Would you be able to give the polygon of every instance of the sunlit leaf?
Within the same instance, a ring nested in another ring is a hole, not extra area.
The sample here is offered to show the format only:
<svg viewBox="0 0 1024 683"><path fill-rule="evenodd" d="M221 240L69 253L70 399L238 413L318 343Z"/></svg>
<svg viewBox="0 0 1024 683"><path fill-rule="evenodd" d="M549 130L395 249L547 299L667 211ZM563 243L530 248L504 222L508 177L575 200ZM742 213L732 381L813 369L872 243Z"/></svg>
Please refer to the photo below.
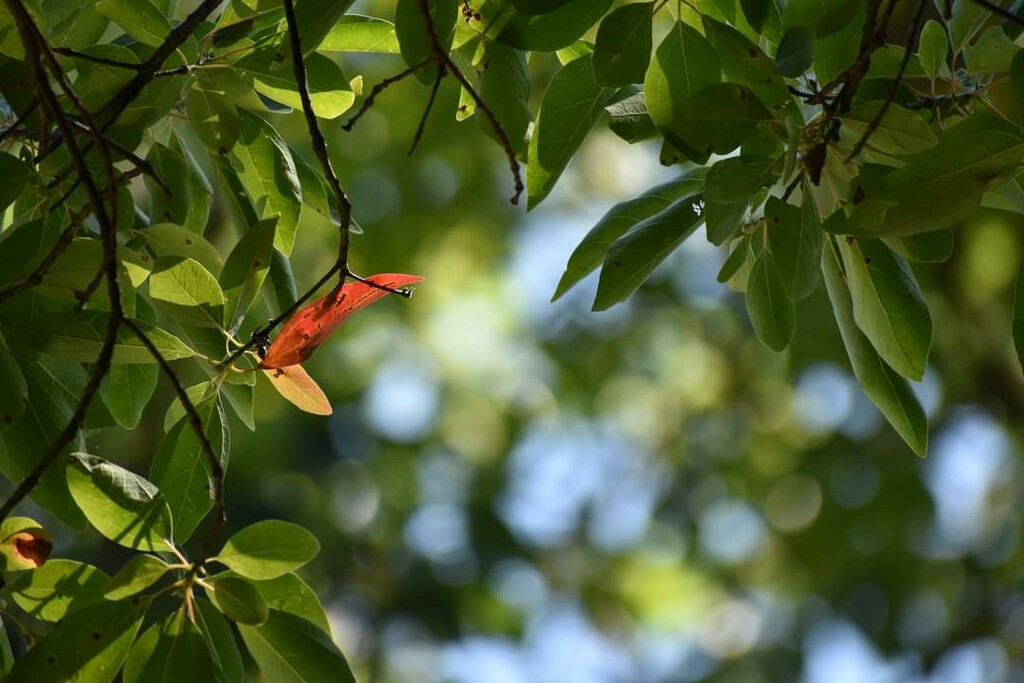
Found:
<svg viewBox="0 0 1024 683"><path fill-rule="evenodd" d="M103 596L110 600L119 600L133 596L154 584L170 570L170 566L155 555L141 554L132 558L112 577L107 581L103 588Z"/></svg>
<svg viewBox="0 0 1024 683"><path fill-rule="evenodd" d="M71 494L90 522L99 532L112 541L129 548L147 551L166 551L171 537L171 514L166 501L160 491L149 481L130 471L95 456L79 453L73 456L67 474Z"/></svg>
<svg viewBox="0 0 1024 683"><path fill-rule="evenodd" d="M280 520L265 520L243 528L231 537L214 559L243 577L258 580L272 579L297 569L312 560L319 552L320 544L312 534L301 526Z"/></svg>

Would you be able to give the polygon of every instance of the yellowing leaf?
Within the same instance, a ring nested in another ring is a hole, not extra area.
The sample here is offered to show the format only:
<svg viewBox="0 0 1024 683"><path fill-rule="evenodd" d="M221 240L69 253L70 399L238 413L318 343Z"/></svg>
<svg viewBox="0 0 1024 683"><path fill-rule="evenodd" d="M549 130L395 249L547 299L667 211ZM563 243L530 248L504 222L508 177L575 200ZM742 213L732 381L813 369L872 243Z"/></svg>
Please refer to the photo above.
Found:
<svg viewBox="0 0 1024 683"><path fill-rule="evenodd" d="M263 370L268 379L281 396L303 411L319 415L330 415L333 411L330 403L323 391L300 365L294 365L281 368Z"/></svg>

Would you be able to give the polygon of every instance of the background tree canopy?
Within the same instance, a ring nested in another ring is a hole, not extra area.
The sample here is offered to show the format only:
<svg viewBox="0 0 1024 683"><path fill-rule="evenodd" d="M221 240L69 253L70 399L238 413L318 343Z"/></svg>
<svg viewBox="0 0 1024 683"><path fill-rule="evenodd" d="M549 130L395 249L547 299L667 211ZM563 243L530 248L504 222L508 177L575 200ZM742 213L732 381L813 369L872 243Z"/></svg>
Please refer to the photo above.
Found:
<svg viewBox="0 0 1024 683"><path fill-rule="evenodd" d="M0 210L0 469L8 480L0 510L3 613L0 664L8 680L148 681L187 675L199 681L1024 681L1020 417L1024 409L1024 314L1013 315L1024 207L1024 40L1015 2L903 0L396 0L5 0L0 9Z"/></svg>

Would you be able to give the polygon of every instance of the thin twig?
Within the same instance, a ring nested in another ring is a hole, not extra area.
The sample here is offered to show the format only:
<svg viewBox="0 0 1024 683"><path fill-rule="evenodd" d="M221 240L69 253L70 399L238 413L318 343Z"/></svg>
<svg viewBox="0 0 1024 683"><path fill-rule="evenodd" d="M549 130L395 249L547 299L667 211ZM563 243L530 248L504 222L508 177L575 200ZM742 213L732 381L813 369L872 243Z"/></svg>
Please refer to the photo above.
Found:
<svg viewBox="0 0 1024 683"><path fill-rule="evenodd" d="M1024 18L1018 16L994 3L987 0L972 0L974 3L1007 20L1018 25L1024 25Z"/></svg>
<svg viewBox="0 0 1024 683"><path fill-rule="evenodd" d="M144 174L150 177L155 183L164 193L168 197L172 197L173 193L171 189L167 184L159 175L152 166L149 161L135 154L133 150L110 138L105 138L106 143L115 151L130 162ZM77 125L83 128L88 128L85 124L72 117L72 119Z"/></svg>
<svg viewBox="0 0 1024 683"><path fill-rule="evenodd" d="M130 70L138 70L141 65L138 63L130 63L96 56L85 53L66 47L52 47L53 52L65 56L84 60L103 65Z"/></svg>
<svg viewBox="0 0 1024 683"><path fill-rule="evenodd" d="M213 505L211 512L213 516L213 523L193 564L198 569L204 563L213 543L226 523L226 515L223 503L224 470L208 438L197 410L180 380L168 361L133 320L126 318L124 323L147 349L171 384L184 410L186 418L200 445L200 449L210 470Z"/></svg>
<svg viewBox="0 0 1024 683"><path fill-rule="evenodd" d="M892 82L886 97L882 105L871 122L846 159L846 162L852 161L864 148L871 136L878 128L885 114L897 95L912 54L911 49L906 49L895 77ZM918 4L908 36L907 45L911 43L914 37L918 35L923 23L925 10L931 0L917 0Z"/></svg>
<svg viewBox="0 0 1024 683"><path fill-rule="evenodd" d="M445 74L445 67L439 66L437 71L426 107L415 132L413 138L408 154L410 156L414 153L422 138L429 115L433 108L441 82Z"/></svg>
<svg viewBox="0 0 1024 683"><path fill-rule="evenodd" d="M441 43L433 23L429 9L428 0L418 0L421 14L430 45L432 57L437 61L439 66L447 70L470 95L474 102L478 111L487 119L507 157L514 181L515 191L510 200L512 204L517 204L521 195L525 188L514 149L506 132L494 114L484 101L475 88L457 67Z"/></svg>
<svg viewBox="0 0 1024 683"><path fill-rule="evenodd" d="M216 8L222 4L222 0L203 0L182 22L173 28L161 45L157 47L146 61L139 65L135 75L102 107L95 117L100 124L99 132L105 132L140 94L145 87L150 82L165 60L179 48L195 30ZM37 158L38 163L61 144L62 140L56 140L51 148ZM90 146L86 145L82 152L89 152Z"/></svg>
<svg viewBox="0 0 1024 683"><path fill-rule="evenodd" d="M262 341L268 340L270 332L291 316L297 310L339 271L339 267L336 262L316 283L299 297L288 307L262 327L252 333L250 340L233 352L216 367L221 368L227 367L249 350L255 347Z"/></svg>
<svg viewBox="0 0 1024 683"><path fill-rule="evenodd" d="M346 123L342 125L342 130L350 132L356 123L374 104L377 97L390 86L414 74L429 64L433 62L433 58L429 56L428 57L414 65L393 76L384 79L373 87L368 97L364 100L359 109Z"/></svg>
<svg viewBox="0 0 1024 683"><path fill-rule="evenodd" d="M326 143L318 124L309 93L300 35L293 0L283 0L290 39L293 68L312 148L320 164L327 182L334 196L339 213L339 243L336 264L342 283L348 272L348 253L349 249L352 206L334 171L329 158Z"/></svg>

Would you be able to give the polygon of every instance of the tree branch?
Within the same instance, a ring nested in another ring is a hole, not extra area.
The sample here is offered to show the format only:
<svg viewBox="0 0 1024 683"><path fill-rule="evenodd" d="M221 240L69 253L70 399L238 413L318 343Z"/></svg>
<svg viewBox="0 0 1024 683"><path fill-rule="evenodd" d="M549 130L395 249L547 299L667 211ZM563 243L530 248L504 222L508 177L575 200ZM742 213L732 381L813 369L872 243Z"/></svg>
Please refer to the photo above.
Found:
<svg viewBox="0 0 1024 683"><path fill-rule="evenodd" d="M515 206L525 188L514 149L506 132L496 117L473 86L455 64L442 45L432 21L427 0L417 0L430 46L432 58L445 70L469 93L475 104L478 111L487 119L507 157L514 181L515 191L510 200ZM870 0L875 3L882 0Z"/></svg>

